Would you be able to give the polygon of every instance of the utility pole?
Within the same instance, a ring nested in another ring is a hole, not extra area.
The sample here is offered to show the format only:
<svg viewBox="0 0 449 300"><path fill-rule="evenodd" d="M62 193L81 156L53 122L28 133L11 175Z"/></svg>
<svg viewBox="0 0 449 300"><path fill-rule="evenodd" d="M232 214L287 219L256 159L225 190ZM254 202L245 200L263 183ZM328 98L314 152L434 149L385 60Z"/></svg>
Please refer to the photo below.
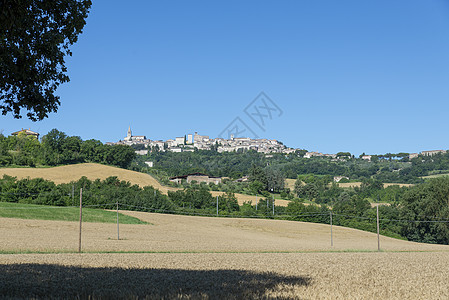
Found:
<svg viewBox="0 0 449 300"><path fill-rule="evenodd" d="M378 247L378 251L380 251L380 234L379 217L379 209L380 197L378 193L377 198L376 214L377 224L377 231Z"/></svg>
<svg viewBox="0 0 449 300"><path fill-rule="evenodd" d="M82 226L82 188L80 188L80 207L79 224L79 251L77 252L81 253L81 242Z"/></svg>
<svg viewBox="0 0 449 300"><path fill-rule="evenodd" d="M378 251L380 251L380 237L379 230L380 232L379 221L379 203L376 207L377 217L377 231L378 247Z"/></svg>
<svg viewBox="0 0 449 300"><path fill-rule="evenodd" d="M331 247L333 247L333 228L332 211L330 211L330 220L331 236Z"/></svg>
<svg viewBox="0 0 449 300"><path fill-rule="evenodd" d="M116 203L117 211L117 240L120 240L119 235L119 216L118 207L119 209L118 199Z"/></svg>

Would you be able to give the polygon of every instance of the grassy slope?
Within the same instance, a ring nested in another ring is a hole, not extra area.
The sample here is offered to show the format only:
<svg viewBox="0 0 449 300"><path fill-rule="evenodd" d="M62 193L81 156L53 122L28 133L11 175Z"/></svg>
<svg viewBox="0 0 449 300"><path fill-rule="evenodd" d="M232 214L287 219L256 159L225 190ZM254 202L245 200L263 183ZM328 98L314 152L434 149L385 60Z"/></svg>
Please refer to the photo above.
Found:
<svg viewBox="0 0 449 300"><path fill-rule="evenodd" d="M119 168L115 167L92 163L85 163L83 164L69 165L50 168L0 168L0 177L7 175L16 177L20 179L29 177L30 178L42 178L53 181L57 184L75 181L84 176L91 180L100 179L105 179L111 176L115 176L122 180L131 182L140 186L152 186L166 194L169 190L174 191L179 189L176 188L163 186L153 177L151 175ZM252 201L253 205L259 197L240 194L236 194L236 196L240 205L247 201ZM288 202L287 200L277 200L275 205L287 206ZM223 192L210 191L214 197L223 194Z"/></svg>
<svg viewBox="0 0 449 300"><path fill-rule="evenodd" d="M449 173L444 173L440 174L437 174L420 177L423 179L437 178L438 177L449 176Z"/></svg>
<svg viewBox="0 0 449 300"><path fill-rule="evenodd" d="M75 207L58 207L35 205L15 203L10 203L0 202L0 217L7 218L32 219L43 220L79 221L79 208ZM83 222L114 223L117 221L115 212L96 209L83 208ZM119 213L119 219L121 224L146 224L137 218L125 215Z"/></svg>

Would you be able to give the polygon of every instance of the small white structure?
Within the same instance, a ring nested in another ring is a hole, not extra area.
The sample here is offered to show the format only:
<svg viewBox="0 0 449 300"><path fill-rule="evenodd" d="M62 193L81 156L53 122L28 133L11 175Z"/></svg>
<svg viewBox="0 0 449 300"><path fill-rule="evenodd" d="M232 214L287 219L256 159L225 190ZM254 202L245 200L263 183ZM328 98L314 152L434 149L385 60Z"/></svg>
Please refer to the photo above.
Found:
<svg viewBox="0 0 449 300"><path fill-rule="evenodd" d="M134 152L138 155L147 155L148 154L148 150L137 150Z"/></svg>
<svg viewBox="0 0 449 300"><path fill-rule="evenodd" d="M334 176L333 181L338 183L339 182L343 179L348 179L349 181L349 177L343 176Z"/></svg>

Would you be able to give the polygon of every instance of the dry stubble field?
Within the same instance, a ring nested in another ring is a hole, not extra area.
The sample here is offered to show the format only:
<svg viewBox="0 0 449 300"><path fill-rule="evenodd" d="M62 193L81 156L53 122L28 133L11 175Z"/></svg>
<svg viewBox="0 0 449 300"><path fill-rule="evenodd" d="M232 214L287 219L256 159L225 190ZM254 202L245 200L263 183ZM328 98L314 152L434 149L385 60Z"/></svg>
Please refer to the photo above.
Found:
<svg viewBox="0 0 449 300"><path fill-rule="evenodd" d="M0 248L3 252L16 250L57 251L62 253L32 254L0 254L0 295L4 297L44 298L48 296L56 298L78 297L83 298L127 298L242 299L246 298L263 299L449 299L449 250L448 246L419 244L382 237L381 244L385 252L366 252L375 250L377 246L376 235L356 230L334 226L334 247L330 247L330 229L328 225L283 221L193 217L132 212L123 212L151 223L146 225L120 225L120 234L123 240L116 241L116 229L115 224L83 223L83 249L92 253L63 253L65 251L76 250L78 245L78 224L73 222L7 219L0 219Z"/></svg>

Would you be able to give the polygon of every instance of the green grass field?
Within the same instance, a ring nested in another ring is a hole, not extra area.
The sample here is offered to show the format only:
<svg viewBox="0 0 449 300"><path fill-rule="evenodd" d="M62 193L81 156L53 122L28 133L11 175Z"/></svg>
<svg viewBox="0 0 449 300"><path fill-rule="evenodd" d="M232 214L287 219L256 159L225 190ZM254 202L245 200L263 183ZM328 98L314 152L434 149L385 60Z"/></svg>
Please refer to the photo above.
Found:
<svg viewBox="0 0 449 300"><path fill-rule="evenodd" d="M61 207L38 205L16 203L0 202L0 217L9 218L29 219L48 220L77 221L79 220L79 208L75 207ZM116 212L99 209L83 208L83 222L114 223L117 221L117 216ZM136 218L119 213L119 220L121 224L147 224L147 223Z"/></svg>
<svg viewBox="0 0 449 300"><path fill-rule="evenodd" d="M440 174L436 174L420 177L423 179L427 179L440 177L445 176L449 176L449 173L442 173Z"/></svg>

